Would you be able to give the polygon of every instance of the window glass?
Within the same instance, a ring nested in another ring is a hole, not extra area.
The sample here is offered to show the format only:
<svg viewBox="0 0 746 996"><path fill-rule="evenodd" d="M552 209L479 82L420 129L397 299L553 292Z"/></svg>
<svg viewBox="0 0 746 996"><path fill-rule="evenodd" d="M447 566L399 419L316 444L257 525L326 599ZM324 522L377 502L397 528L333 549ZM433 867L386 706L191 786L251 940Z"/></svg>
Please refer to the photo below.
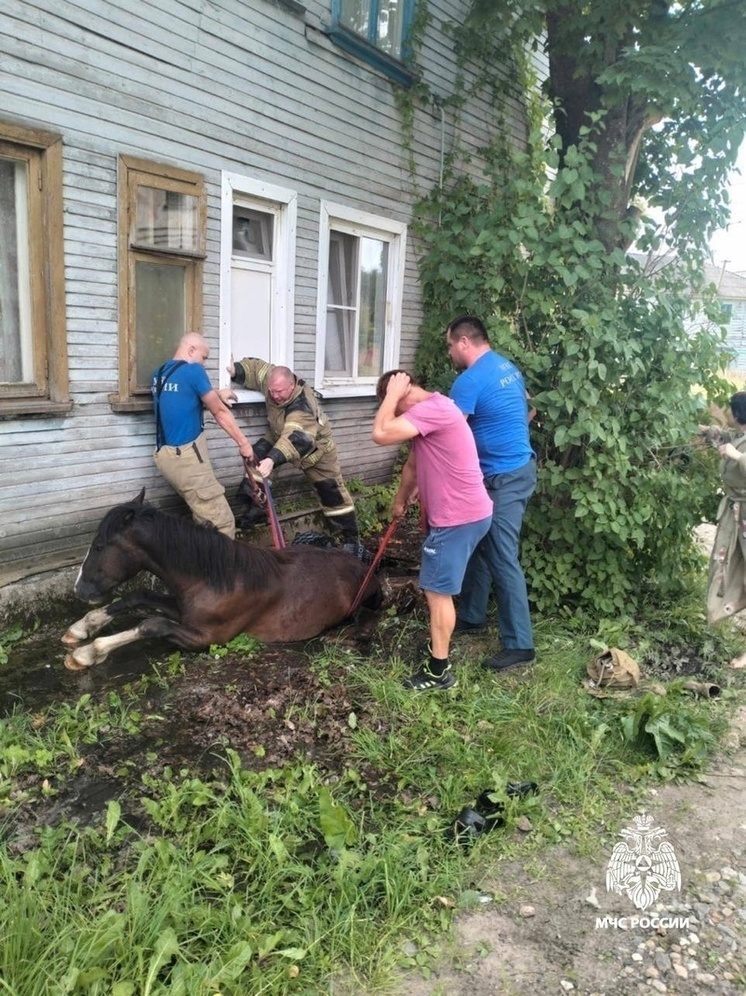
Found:
<svg viewBox="0 0 746 996"><path fill-rule="evenodd" d="M402 49L404 14L404 0L379 0L379 8L376 45L394 58L401 59Z"/></svg>
<svg viewBox="0 0 746 996"><path fill-rule="evenodd" d="M137 345L137 388L147 388L150 384L153 371L173 353L174 347L186 329L186 269L184 265L171 265L147 261L137 261L135 269L136 291L135 313Z"/></svg>
<svg viewBox="0 0 746 996"><path fill-rule="evenodd" d="M344 26L357 33L365 37L369 36L369 11L371 0L341 0L340 9L340 21Z"/></svg>
<svg viewBox="0 0 746 996"><path fill-rule="evenodd" d="M267 260L271 261L273 254L273 239L274 219L273 215L239 206L234 206L233 213L233 234L232 238L233 254L240 257Z"/></svg>
<svg viewBox="0 0 746 996"><path fill-rule="evenodd" d="M30 307L27 162L0 158L0 216L3 220L0 242L0 383L30 383L33 379L33 364Z"/></svg>
<svg viewBox="0 0 746 996"><path fill-rule="evenodd" d="M398 365L400 343L407 228L405 223L358 210L345 205L322 202L320 236L316 361L316 385L329 397L362 396L374 393L376 381L382 372Z"/></svg>
<svg viewBox="0 0 746 996"><path fill-rule="evenodd" d="M9 417L70 411L65 295L62 175L62 138L57 134L0 120L0 415Z"/></svg>
<svg viewBox="0 0 746 996"><path fill-rule="evenodd" d="M382 364L387 292L388 251L389 247L387 242L370 238L361 238L361 269L360 324L358 366L358 376L379 376L383 372Z"/></svg>
<svg viewBox="0 0 746 996"><path fill-rule="evenodd" d="M142 185L136 189L136 217L134 241L139 245L146 245L157 248L177 250L196 251L197 242L198 198L172 190L154 188Z"/></svg>
<svg viewBox="0 0 746 996"><path fill-rule="evenodd" d="M353 376L358 324L358 259L359 239L351 234L331 231L329 246L329 273L327 297L327 327L325 372L331 375Z"/></svg>

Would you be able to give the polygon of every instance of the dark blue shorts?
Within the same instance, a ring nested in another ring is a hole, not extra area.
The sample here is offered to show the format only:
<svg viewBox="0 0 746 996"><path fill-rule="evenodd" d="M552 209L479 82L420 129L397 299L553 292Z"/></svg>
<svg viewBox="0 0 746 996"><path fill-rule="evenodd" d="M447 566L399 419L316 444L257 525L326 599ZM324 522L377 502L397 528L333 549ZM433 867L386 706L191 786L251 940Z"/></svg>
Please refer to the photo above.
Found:
<svg viewBox="0 0 746 996"><path fill-rule="evenodd" d="M460 593L467 565L473 551L490 528L493 517L489 516L476 522L452 527L432 527L422 545L422 558L419 577L420 588L441 594L455 595Z"/></svg>

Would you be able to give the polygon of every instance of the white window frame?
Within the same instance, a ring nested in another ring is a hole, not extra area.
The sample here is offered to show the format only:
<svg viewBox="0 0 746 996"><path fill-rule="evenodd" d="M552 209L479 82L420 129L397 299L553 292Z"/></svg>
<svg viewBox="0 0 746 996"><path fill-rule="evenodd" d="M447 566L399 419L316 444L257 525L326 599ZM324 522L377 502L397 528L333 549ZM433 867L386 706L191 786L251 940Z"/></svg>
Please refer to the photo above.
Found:
<svg viewBox="0 0 746 996"><path fill-rule="evenodd" d="M231 386L226 369L231 359L231 270L233 251L233 208L236 203L274 216L273 253L274 279L272 326L270 331L271 357L261 357L275 364L293 368L294 356L294 299L297 214L297 192L235 173L223 171L221 175L221 241L220 264L219 380L221 387ZM232 384L241 403L263 401L264 397L260 392L238 389Z"/></svg>
<svg viewBox="0 0 746 996"><path fill-rule="evenodd" d="M330 232L334 230L360 237L380 239L389 242L389 250L382 372L396 368L399 364L404 275L406 258L407 224L331 202L322 201L320 211L315 383L317 388L326 398L375 396L377 378L325 378L325 343L326 335Z"/></svg>

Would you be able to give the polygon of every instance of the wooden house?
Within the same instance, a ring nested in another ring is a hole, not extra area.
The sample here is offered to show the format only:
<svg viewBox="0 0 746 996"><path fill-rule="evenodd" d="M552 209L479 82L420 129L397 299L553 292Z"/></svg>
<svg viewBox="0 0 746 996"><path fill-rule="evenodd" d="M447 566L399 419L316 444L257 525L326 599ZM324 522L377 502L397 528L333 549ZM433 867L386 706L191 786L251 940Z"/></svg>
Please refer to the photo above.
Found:
<svg viewBox="0 0 746 996"><path fill-rule="evenodd" d="M226 386L229 357L258 356L289 365L320 392L332 423L346 477L373 483L388 480L395 454L370 442L376 377L387 368L412 365L421 315L412 209L418 198L442 181L447 156L478 174L480 148L499 127L520 143L525 135L523 95L514 81L499 108L484 94L452 102L457 85L468 95L469 66L458 67L451 26L465 20L468 0L151 0L3 0L0 20L0 585L79 561L104 511L145 487L148 499L161 506L181 507L153 465L154 423L149 386L151 375L186 330L204 331L212 350L207 369L215 385ZM208 427L211 458L230 496L243 474L235 444L212 423ZM264 427L262 398L244 393L237 417L252 440ZM289 468L282 478L302 490L303 478ZM425 83L430 96L413 98L413 81Z"/></svg>

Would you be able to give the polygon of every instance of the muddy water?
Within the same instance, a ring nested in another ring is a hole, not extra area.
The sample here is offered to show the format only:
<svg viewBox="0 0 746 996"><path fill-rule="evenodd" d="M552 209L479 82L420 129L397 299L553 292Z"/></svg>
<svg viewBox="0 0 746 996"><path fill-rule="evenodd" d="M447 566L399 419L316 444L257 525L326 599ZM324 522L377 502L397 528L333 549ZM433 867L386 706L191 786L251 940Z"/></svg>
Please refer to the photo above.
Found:
<svg viewBox="0 0 746 996"><path fill-rule="evenodd" d="M64 661L67 651L59 641L65 631L66 623L48 624L18 642L7 647L8 661L0 667L0 715L19 708L32 712L60 701L75 702L83 693L103 693L120 687L151 671L153 660L164 659L174 651L165 641L150 641L147 647L132 645L120 649L107 660L90 671L72 672L65 668Z"/></svg>

